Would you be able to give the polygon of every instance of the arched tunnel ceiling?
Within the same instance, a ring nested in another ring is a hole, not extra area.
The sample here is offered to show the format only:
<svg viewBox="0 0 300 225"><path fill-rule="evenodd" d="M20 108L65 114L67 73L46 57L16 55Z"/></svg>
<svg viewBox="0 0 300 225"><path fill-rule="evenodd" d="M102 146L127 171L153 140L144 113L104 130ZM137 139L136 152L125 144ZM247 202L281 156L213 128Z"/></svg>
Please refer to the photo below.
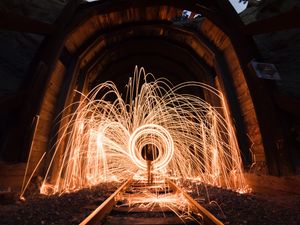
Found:
<svg viewBox="0 0 300 225"><path fill-rule="evenodd" d="M146 7L137 3L123 2L117 6L109 3L103 5L102 2L92 4L79 9L76 15L61 33L58 38L63 46L59 46L58 52L64 47L65 54L56 56L54 60L59 58L66 68L68 74L74 74L64 84L65 88L72 90L76 81L89 78L89 90L100 82L107 80L111 80L118 84L121 88L124 87L133 71L135 65L146 67L146 71L153 73L157 76L165 76L175 84L190 80L199 81L214 85L214 77L218 74L223 78L229 75L229 69L222 55L222 51L227 49L227 54L231 54L232 45L228 36L207 19L201 18L194 27L186 26L179 23L174 23L174 18L181 14L183 7L192 5L197 10L202 9L205 15L206 11L201 5L195 5L196 1L185 2L181 1L147 1ZM68 104L64 103L58 110L59 112ZM69 55L70 61L64 59L63 55ZM212 18L222 24L218 17ZM222 83L218 83L220 89L224 88ZM232 92L231 88L227 85L227 91ZM66 91L64 99L70 94ZM237 56L233 55L235 62ZM203 93L194 93L199 94L203 97ZM79 92L85 90L79 88ZM233 94L227 93L228 97ZM72 102L71 98L68 103Z"/></svg>
<svg viewBox="0 0 300 225"><path fill-rule="evenodd" d="M68 121L56 122L70 112L66 108L80 99L79 94L73 90L87 92L103 81L112 80L122 90L132 73L135 65L144 66L147 72L151 72L157 77L162 76L170 80L175 84L191 80L203 82L211 85L223 92L229 111L238 139L245 171L259 175L257 181L263 188L272 183L261 179L267 173L274 175L289 174L291 165L287 156L286 140L277 127L280 122L276 116L276 112L268 100L271 94L261 83L266 81L257 82L257 77L249 72L248 62L256 53L251 43L247 45L248 38L233 34L238 31L236 24L230 27L230 22L236 18L225 18L218 6L223 0L151 1L138 0L128 1L101 1L81 6L68 16L68 12L61 17L67 20L62 20L57 33L47 37L42 46L38 55L33 63L34 74L32 83L28 82L25 99L20 117L11 119L10 129L15 129L9 135L13 144L7 153L19 151L23 162L28 159L29 173L38 171L42 176L52 153L52 143L58 140L59 131ZM204 18L189 26L178 23L174 23L172 19L177 13L186 8L202 14ZM190 88L189 93L197 95L213 104L214 100L204 93L194 92ZM294 190L290 187L284 186L284 190ZM41 167L31 168L41 162ZM64 149L60 150L57 155L61 156ZM142 10L144 4L149 5Z"/></svg>
<svg viewBox="0 0 300 225"><path fill-rule="evenodd" d="M209 84L211 83L224 93L237 129L242 151L249 157L249 146L255 156L256 164L264 166L266 159L273 163L272 167L273 173L277 173L276 156L271 155L271 149L276 148L276 140L281 138L281 133L273 130L267 123L271 115L265 115L264 110L272 105L268 98L260 99L260 95L267 96L267 91L262 88L262 83L252 74L247 65L257 55L252 39L242 33L238 17L227 1L217 0L155 1L99 1L72 7L66 7L57 21L57 28L56 33L46 38L34 62L32 81L26 84L31 90L26 101L23 115L29 125L32 120L32 116L39 115L42 122L36 129L37 134L32 148L37 152L34 160L38 159L48 148L48 141L53 135L52 124L56 115L74 101L74 90L88 90L98 83L108 79L124 84L132 73L134 65L145 66L147 71L159 75L165 76L175 83L190 80L202 81ZM182 13L183 8L200 14L204 17L191 26L174 23L174 18ZM262 134L272 138L263 139ZM22 130L27 131L25 122ZM38 97L35 93L42 93Z"/></svg>
<svg viewBox="0 0 300 225"><path fill-rule="evenodd" d="M155 55L160 59L165 58L169 62L180 64L188 70L184 73L178 73L179 78L173 78L178 74L170 71L171 67L176 71L175 67L170 65L169 70L160 71L154 68L158 68L158 64L149 70L151 72L165 75L172 78L171 80L176 80L180 81L193 80L203 81L203 77L204 71L200 72L199 68L206 70L206 74L214 75L214 53L204 43L203 36L200 41L198 36L192 32L187 31L187 29L174 26L170 20L181 14L182 8L178 7L191 7L191 5L195 8L205 10L202 5L194 4L198 1L188 1L184 3L181 1L146 1L148 2L139 3L148 7L139 8L139 4L134 5L129 2L122 2L122 4L110 4L106 2L106 5L98 2L85 6L85 9L81 9L81 13L73 20L68 29L69 34L65 40L67 50L72 54L79 55L80 58L84 58L80 63L84 70L90 70L94 67L93 63L97 62L99 67L103 67L106 61L115 63L119 60L126 59L128 61L128 56L136 54L147 54L148 59L140 57L134 65L143 64L138 66L146 66L155 62ZM108 51L114 51L115 47L126 43L126 40L133 39L139 39L145 38L162 39L167 42L173 42L174 48L169 48L172 52L167 50L162 44L156 47L154 41L143 47L145 50L139 50L138 42L132 42L131 47L123 50L119 49L120 52L114 55L111 53L110 57L115 59L104 59L103 52ZM167 67L167 63L163 66L162 60L158 60L161 68ZM80 23L78 31L72 30L72 26L76 27ZM175 51L180 48L189 49L179 52ZM87 34L85 38L77 37L83 34ZM187 57L187 50L192 55ZM194 66L186 64L193 64L195 61ZM126 57L124 50L128 54ZM166 72L171 72L169 76ZM185 75L190 72L190 76ZM152 51L156 48L158 51ZM193 60L186 59L189 57ZM185 79L180 78L182 75ZM152 53L153 57L149 57Z"/></svg>
<svg viewBox="0 0 300 225"><path fill-rule="evenodd" d="M165 35L164 37L153 35L148 37L144 34L143 36L138 36L136 35L132 38L128 37L126 38L119 38L123 41L107 43L107 46L100 52L94 56L90 63L84 64L88 71L95 71L90 73L94 74L99 78L90 78L91 82L96 79L97 82L106 80L107 78L116 80L122 78L117 76L117 74L131 74L135 65L144 66L147 70L158 76L165 76L173 82L176 83L192 80L203 81L208 80L215 73L212 67L210 66L189 46L184 43L176 43ZM102 72L106 66L113 68L114 72L111 73L112 77L105 76ZM205 52L202 48L200 51Z"/></svg>
<svg viewBox="0 0 300 225"><path fill-rule="evenodd" d="M66 70L62 91L58 95L61 103L57 106L53 105L57 112L62 111L64 107L73 102L70 94L72 90L79 87L84 88L83 84L78 84L79 79L84 83L87 77L90 82L90 88L102 81L107 79L124 84L133 71L134 65L143 64L138 66L150 66L145 70L159 76L165 76L175 83L191 80L201 81L210 84L217 73L222 77L230 76L229 69L221 52L227 50L226 54L231 54L232 45L227 35L210 21L206 19L198 21L196 28L180 26L172 21L177 15L181 15L182 9L193 6L194 9L206 13L207 9L201 5L196 5L197 1L146 1L146 7L140 1L131 2L125 1L117 5L107 2L97 2L88 5L84 5L76 11L75 15L67 21L54 38L48 42L50 47L45 47L43 58L51 66L49 71L54 82L58 82L56 77L63 77ZM46 113L50 110L46 103L47 95L40 108ZM236 74L240 76L241 70L239 65L232 64ZM227 85L226 95L230 98L231 87ZM233 54L233 60L238 64L237 56ZM218 16L212 18L222 24ZM43 135L49 135L45 128ZM223 84L219 82L218 84L222 89ZM54 86L59 88L59 83ZM241 116L236 111L235 115ZM44 94L49 95L47 90Z"/></svg>
<svg viewBox="0 0 300 225"><path fill-rule="evenodd" d="M202 81L207 75L203 70L203 66L190 54L186 50L163 40L147 39L138 39L136 40L132 39L118 44L114 48L109 48L105 55L101 55L100 63L95 65L97 69L97 77L95 81L96 83L102 82L108 79L116 80L121 78L120 74L132 74L132 69L135 65L139 66L143 66L150 72L158 76L165 76L176 84L190 80L195 80ZM108 70L112 72L103 72ZM129 78L126 76L125 80Z"/></svg>
<svg viewBox="0 0 300 225"><path fill-rule="evenodd" d="M79 55L80 65L83 71L87 71L94 74L93 76L102 76L99 68L103 68L107 64L118 63L119 60L126 60L132 69L127 68L122 74L130 74L134 65L143 66L151 72L159 76L167 76L172 81L176 83L190 80L207 81L211 77L215 75L214 67L216 62L215 54L219 54L218 49L208 42L203 35L198 34L194 31L178 27L171 24L155 24L130 24L128 27L120 26L104 33L100 32L93 36L76 51L76 54ZM114 69L120 71L122 67L114 66ZM104 81L107 77L97 79ZM165 60L168 65L163 63L161 59ZM116 78L117 71L116 71L113 76ZM92 81L97 78L93 77ZM135 54L136 58L132 58Z"/></svg>

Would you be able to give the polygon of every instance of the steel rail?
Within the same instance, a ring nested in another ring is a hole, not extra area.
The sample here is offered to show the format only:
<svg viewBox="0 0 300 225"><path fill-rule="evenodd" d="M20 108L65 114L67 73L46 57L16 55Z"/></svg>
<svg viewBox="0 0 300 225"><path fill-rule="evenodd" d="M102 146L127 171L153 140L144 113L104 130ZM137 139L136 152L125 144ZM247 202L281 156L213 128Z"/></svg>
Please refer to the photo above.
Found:
<svg viewBox="0 0 300 225"><path fill-rule="evenodd" d="M223 223L214 216L207 210L197 202L188 194L179 187L172 181L171 180L167 180L167 182L172 190L178 193L184 194L183 195L197 212L198 212L203 216L203 220L204 224L211 225L224 225Z"/></svg>
<svg viewBox="0 0 300 225"><path fill-rule="evenodd" d="M79 224L82 225L89 225L100 224L100 222L104 217L106 215L110 213L114 205L116 204L115 199L117 196L119 194L131 184L132 180L131 178L130 178L121 185L112 195L108 198L98 207L87 217Z"/></svg>
<svg viewBox="0 0 300 225"><path fill-rule="evenodd" d="M110 214L116 204L116 198L126 190L132 183L133 179L131 178L126 181L108 198L98 207L87 217L78 225L88 225L101 224L101 222L104 218L106 215ZM182 194L191 206L193 212L201 215L203 223L206 225L225 225L220 221L207 210L193 199L191 196L184 191L172 181L168 179L167 178L166 183L166 184L173 190L174 194ZM141 219L143 218L138 218Z"/></svg>

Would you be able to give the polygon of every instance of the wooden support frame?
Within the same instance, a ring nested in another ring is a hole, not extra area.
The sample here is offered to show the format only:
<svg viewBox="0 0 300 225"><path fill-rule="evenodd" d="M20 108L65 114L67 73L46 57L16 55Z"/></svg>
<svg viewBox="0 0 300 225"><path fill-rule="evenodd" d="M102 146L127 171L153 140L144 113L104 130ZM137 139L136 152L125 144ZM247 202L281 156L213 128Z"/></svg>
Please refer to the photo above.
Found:
<svg viewBox="0 0 300 225"><path fill-rule="evenodd" d="M79 16L76 16L76 19L72 21L72 22L68 28L68 29L61 33L67 35L67 33L71 31L74 25L75 27L77 23L78 24L79 21L81 21L81 24L86 18L87 20L87 18L90 12L93 16L95 12L96 13L94 8L91 8L88 10L87 9L82 12L84 14L79 14ZM58 52L62 53L63 46L61 45L57 48L60 50L56 53L56 57L59 57L59 53ZM109 12L112 9L108 9ZM59 41L63 41L63 39L62 39ZM88 12L90 9L90 11L88 14ZM58 39L57 37L57 40L60 40ZM79 20L82 19L84 20ZM78 57L80 57L79 55ZM237 113L236 115L238 115Z"/></svg>
<svg viewBox="0 0 300 225"><path fill-rule="evenodd" d="M223 58L221 52L207 40L202 34L196 33L192 31L187 31L176 27L177 32L182 32L186 35L193 35L197 37L201 43L205 45L207 49L212 52L210 54L214 55L215 59L215 64L214 66L218 73L221 77L222 81L222 86L225 92L226 92L226 96L229 100L231 104L229 104L232 114L234 118L236 128L239 132L237 133L241 150L242 150L243 160L245 167L250 167L252 161L248 146L248 138L245 131L244 125L242 121L241 113L239 108L236 95L233 90L233 86L231 84L229 73L226 69L225 63ZM92 60L87 66L86 64L84 71L91 70L90 68L94 68L96 64L104 60L103 52L99 55L95 55L96 60ZM101 38L101 34L99 34L84 44L88 49L93 49L93 47ZM150 27L153 26L157 26L167 30L170 33L172 29L171 24L158 25L149 25L145 24ZM137 29L136 26L138 25L131 24L128 28L133 31ZM81 56L87 53L80 47L80 58L84 58ZM111 35L116 35L113 31L112 34L104 34L108 40ZM207 70L211 72L214 70L207 65L206 68L210 68ZM190 48L190 46L185 46L186 50ZM191 54L195 50L190 49ZM139 26L143 26L140 23ZM108 51L107 47L105 51Z"/></svg>
<svg viewBox="0 0 300 225"><path fill-rule="evenodd" d="M237 12L234 17L233 9L234 10L232 6L229 7L229 2L225 0L214 0L223 4L219 4L219 9L223 11L223 16L226 23L227 21L227 27L231 24L230 28L226 33L229 37L234 48L240 64L240 66L244 74L245 78L253 103L259 126L259 127L263 142L265 156L269 174L274 175L287 175L292 173L293 169L288 159L288 147L284 133L284 129L274 103L268 94L271 90L270 84L266 81L261 80L254 75L248 66L250 61L255 57L259 57L259 53L251 36L243 33L244 26L242 22L239 18L235 23L230 22L232 17L237 18Z"/></svg>
<svg viewBox="0 0 300 225"><path fill-rule="evenodd" d="M96 2L81 5L76 12L75 5L69 13L67 8L66 11L68 16L64 25L60 26L58 34L53 37L49 38L48 42L44 42L43 51L41 57L47 64L47 70L44 77L40 80L41 86L45 88L49 81L46 75L50 76L56 61L59 57L64 47L65 42L69 36L75 29L77 26L82 24L94 15L104 14L110 12L125 9L123 8L146 6L165 6L163 5L185 8L197 12L203 12L203 15L210 19L228 36L229 36L236 54L245 76L250 91L253 97L253 102L256 108L256 112L258 113L258 120L262 127L268 123L266 116L262 115L265 108L269 106L272 110L272 103L269 98L267 101L262 101L260 98L265 91L261 90L264 86L259 80L251 75L247 68L247 62L258 54L253 47L253 39L251 42L251 37L238 33L242 28L238 21L230 27L230 19L228 19L233 13L233 9L228 6L224 12L222 10L222 3L226 0L214 0L210 3L208 0L198 1L194 0L180 1L176 0L172 1L156 1L136 1L114 1L110 2L106 1ZM266 155L274 147L276 147L276 139L280 134L279 130L273 131L269 125L261 131L267 136L269 131L276 135L263 144L267 146ZM278 162L274 162L274 168L270 170L272 174L278 175L280 172L276 171L277 163ZM33 110L40 111L40 104ZM244 50L244 45L248 45L248 50ZM280 156L276 156L274 161ZM274 117L276 122L276 116L274 116ZM40 99L35 97L34 99Z"/></svg>

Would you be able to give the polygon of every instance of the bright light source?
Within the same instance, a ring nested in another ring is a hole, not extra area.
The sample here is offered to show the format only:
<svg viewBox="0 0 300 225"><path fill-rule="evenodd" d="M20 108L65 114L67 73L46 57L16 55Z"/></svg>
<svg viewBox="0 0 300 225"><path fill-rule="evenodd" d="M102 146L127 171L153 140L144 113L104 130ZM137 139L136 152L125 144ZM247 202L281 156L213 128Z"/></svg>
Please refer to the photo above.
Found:
<svg viewBox="0 0 300 225"><path fill-rule="evenodd" d="M199 180L213 185L224 186L235 189L245 189L246 185L243 176L241 159L234 131L232 127L222 93L206 84L195 82L188 82L172 87L171 83L163 78L157 79L151 74L146 74L142 67L139 71L136 66L134 77L129 79L126 95L122 95L113 82L108 81L97 86L82 100L74 114L66 116L63 120L68 122L67 126L62 127L60 131L62 135L55 146L54 157L49 166L41 192L47 194L58 192L73 191L103 182L113 180L123 180L137 173L142 177L147 168L147 163L142 154L143 147L149 145L155 146L158 152L157 157L152 161L153 171L161 177L170 177ZM221 104L214 107L199 97L189 94L180 94L179 92L189 88L198 89L206 92L218 99ZM56 171L54 182L47 185L46 181L52 176L49 171ZM64 149L63 156L55 160L55 157L59 157L58 150ZM218 112L222 111L224 117Z"/></svg>

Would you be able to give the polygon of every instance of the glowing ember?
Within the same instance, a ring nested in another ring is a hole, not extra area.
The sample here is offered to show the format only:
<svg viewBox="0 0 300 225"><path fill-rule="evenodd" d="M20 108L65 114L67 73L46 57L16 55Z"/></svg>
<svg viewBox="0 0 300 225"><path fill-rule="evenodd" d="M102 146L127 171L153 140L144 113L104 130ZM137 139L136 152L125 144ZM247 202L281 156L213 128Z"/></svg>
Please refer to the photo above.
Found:
<svg viewBox="0 0 300 225"><path fill-rule="evenodd" d="M110 180L121 180L138 173L140 176L148 167L142 153L145 146L154 145L158 152L157 156L152 162L154 173L164 177L186 178L199 180L213 185L224 186L238 190L245 190L245 185L240 156L235 134L231 125L222 93L208 85L196 82L188 82L173 87L167 79L155 79L152 74L146 74L142 67L139 71L136 67L133 79L129 79L125 98L124 100L114 84L109 81L98 85L82 100L74 114L68 116L63 119L69 121L59 132L63 134L54 147L55 152L41 189L41 193L48 194L76 190ZM191 87L205 90L218 98L221 105L214 107L199 97L188 94L179 94L178 92ZM56 153L63 147L64 151L62 156Z"/></svg>

